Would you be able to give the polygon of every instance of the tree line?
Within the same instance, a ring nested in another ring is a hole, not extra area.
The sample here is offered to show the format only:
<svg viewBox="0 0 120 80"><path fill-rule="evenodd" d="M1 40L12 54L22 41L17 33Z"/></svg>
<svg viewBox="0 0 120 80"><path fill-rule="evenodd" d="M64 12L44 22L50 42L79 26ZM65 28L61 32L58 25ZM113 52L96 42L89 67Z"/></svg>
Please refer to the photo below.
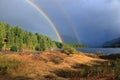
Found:
<svg viewBox="0 0 120 80"><path fill-rule="evenodd" d="M18 48L30 49L35 50L44 51L49 48L54 48L58 46L55 44L61 44L58 42L52 41L49 37L42 35L38 33L34 33L23 30L20 26L16 25L17 26L10 26L9 24L2 22L0 22L0 48L5 48L3 47L7 48L11 48L12 46L16 46Z"/></svg>
<svg viewBox="0 0 120 80"><path fill-rule="evenodd" d="M11 49L16 51L16 48L21 49L26 49L33 50L44 51L51 48L63 48L67 46L76 48L81 47L86 47L85 45L81 44L74 44L62 43L55 41L54 41L50 38L41 34L37 33L34 33L23 30L20 26L16 25L17 26L12 26L6 23L2 22L0 22L0 49L5 48L9 48L7 49L12 48L14 49Z"/></svg>

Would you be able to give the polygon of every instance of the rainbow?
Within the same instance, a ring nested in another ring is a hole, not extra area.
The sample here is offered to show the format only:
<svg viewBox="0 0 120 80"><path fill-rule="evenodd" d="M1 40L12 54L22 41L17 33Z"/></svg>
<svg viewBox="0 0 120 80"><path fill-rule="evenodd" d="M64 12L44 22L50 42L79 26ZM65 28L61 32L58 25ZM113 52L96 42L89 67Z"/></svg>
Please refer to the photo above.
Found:
<svg viewBox="0 0 120 80"><path fill-rule="evenodd" d="M62 5L58 2L56 1L58 0L54 0L59 8L60 9L61 9L65 16L67 20L70 25L69 27L71 27L74 35L76 37L77 43L80 43L79 34L78 36L77 30L76 30L74 25L70 17L67 13Z"/></svg>
<svg viewBox="0 0 120 80"><path fill-rule="evenodd" d="M61 37L59 32L54 24L45 12L39 7L31 0L26 0L27 4L28 3L35 8L38 12L42 14L42 15L49 23L55 32L56 35L59 41L59 42L63 42L62 39L62 37Z"/></svg>

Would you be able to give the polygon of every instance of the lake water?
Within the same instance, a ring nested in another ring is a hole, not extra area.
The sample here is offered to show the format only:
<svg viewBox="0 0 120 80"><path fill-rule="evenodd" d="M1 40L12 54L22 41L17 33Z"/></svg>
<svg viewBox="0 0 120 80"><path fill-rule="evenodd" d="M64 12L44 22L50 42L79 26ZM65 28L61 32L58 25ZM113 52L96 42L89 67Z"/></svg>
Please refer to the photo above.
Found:
<svg viewBox="0 0 120 80"><path fill-rule="evenodd" d="M101 52L105 54L111 54L120 53L120 48L78 48L77 50L82 52L89 53L97 53Z"/></svg>

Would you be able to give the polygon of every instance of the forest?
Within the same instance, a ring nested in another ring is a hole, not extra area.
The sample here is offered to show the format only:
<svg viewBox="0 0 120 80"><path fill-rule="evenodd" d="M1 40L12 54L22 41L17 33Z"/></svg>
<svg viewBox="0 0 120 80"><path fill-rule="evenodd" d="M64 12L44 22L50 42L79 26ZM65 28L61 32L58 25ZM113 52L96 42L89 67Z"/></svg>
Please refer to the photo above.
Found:
<svg viewBox="0 0 120 80"><path fill-rule="evenodd" d="M10 26L9 24L2 22L0 22L0 46L1 50L3 48L9 48L13 47L13 46L18 48L19 50L20 48L29 49L43 51L49 48L53 48L58 47L56 46L61 43L53 41L48 37L43 35L42 35L38 33L34 33L23 30L20 26L16 25L17 26Z"/></svg>
<svg viewBox="0 0 120 80"><path fill-rule="evenodd" d="M18 25L12 26L7 23L1 22L0 23L0 50L4 49L2 48L6 49L10 49L13 48L12 52L13 51L16 51L22 49L35 50L39 51L43 51L53 48L57 48L72 47L76 48L81 47L87 47L86 45L74 43L62 43L55 41L48 37L44 35L38 33L34 33L24 30L19 26Z"/></svg>

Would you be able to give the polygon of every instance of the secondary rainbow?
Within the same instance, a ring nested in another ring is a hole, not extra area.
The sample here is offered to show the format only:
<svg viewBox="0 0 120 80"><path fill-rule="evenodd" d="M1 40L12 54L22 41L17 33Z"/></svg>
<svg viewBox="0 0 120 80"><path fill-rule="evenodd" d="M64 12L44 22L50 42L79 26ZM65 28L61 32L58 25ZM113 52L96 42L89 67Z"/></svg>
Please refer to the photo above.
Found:
<svg viewBox="0 0 120 80"><path fill-rule="evenodd" d="M58 6L60 10L61 9L67 20L70 25L69 27L71 27L74 35L75 35L77 42L78 43L80 43L79 34L78 36L77 30L76 30L72 20L71 19L69 15L66 11L64 7L56 0L53 0L56 2L57 6L57 8Z"/></svg>
<svg viewBox="0 0 120 80"><path fill-rule="evenodd" d="M56 36L57 35L59 42L63 42L59 32L58 31L56 27L51 20L43 10L39 7L31 0L26 0L27 2L28 3L32 6L39 12L41 13L43 17L47 20L55 32Z"/></svg>

